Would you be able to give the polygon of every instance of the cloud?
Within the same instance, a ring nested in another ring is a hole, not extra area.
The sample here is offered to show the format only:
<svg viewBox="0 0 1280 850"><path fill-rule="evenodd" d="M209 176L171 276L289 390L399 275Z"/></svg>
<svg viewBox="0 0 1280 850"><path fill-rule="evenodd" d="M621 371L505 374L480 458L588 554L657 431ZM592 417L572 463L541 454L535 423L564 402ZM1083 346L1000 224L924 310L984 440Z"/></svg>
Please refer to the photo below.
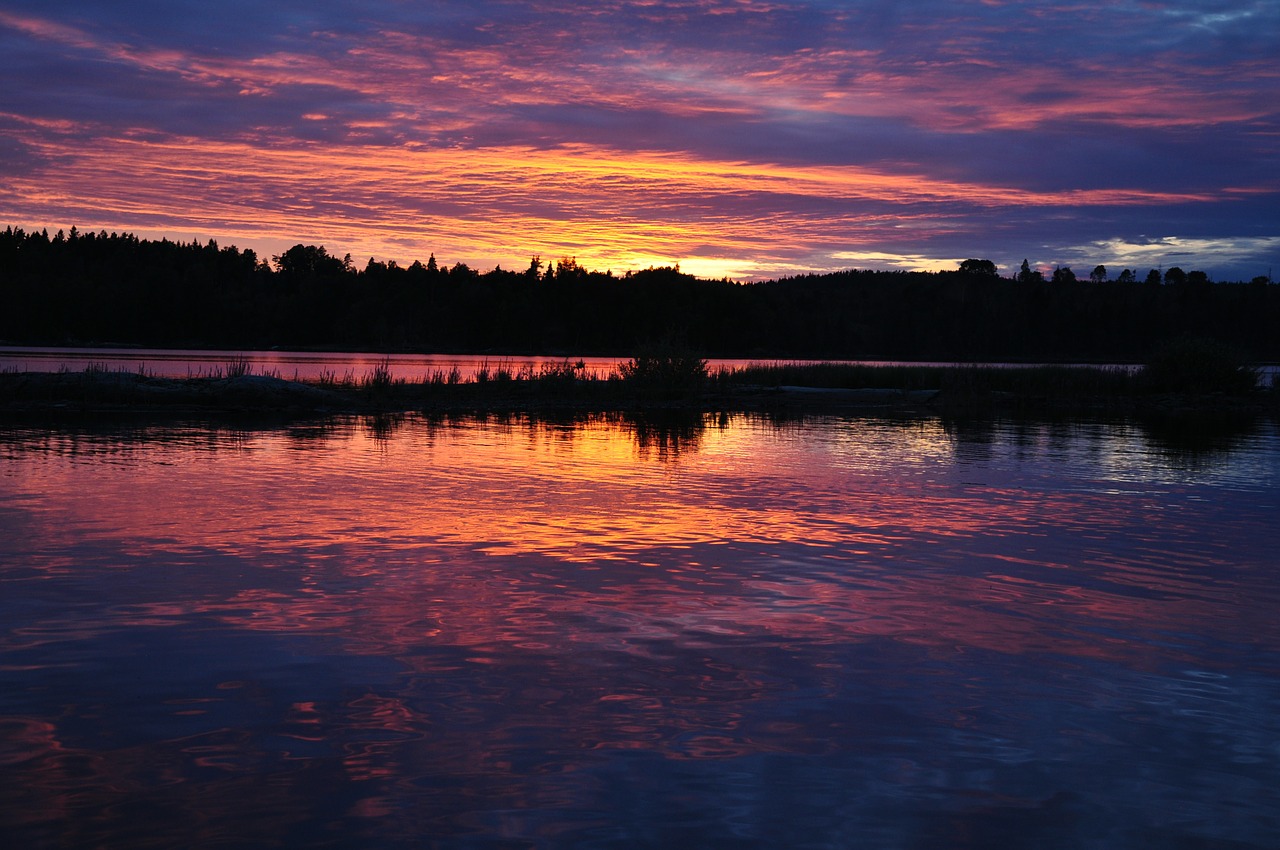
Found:
<svg viewBox="0 0 1280 850"><path fill-rule="evenodd" d="M1280 256L1280 236L1262 237L1233 237L1214 239L1200 239L1166 236L1107 239L1062 249L1069 256L1091 257L1109 266L1138 269L1167 268L1175 265L1184 266L1184 270L1244 267L1254 267L1253 274L1238 275L1244 279L1267 273L1275 257Z"/></svg>
<svg viewBox="0 0 1280 850"><path fill-rule="evenodd" d="M210 228L224 241L318 237L388 254L437 240L472 264L566 251L613 265L633 256L685 258L742 269L791 268L879 256L885 264L950 262L955 257L1063 252L1155 231L1214 246L1278 230L1280 112L1271 34L1280 30L1280 6L1256 0L1068 5L1052 2L737 0L635 0L436 3L338 0L204 3L150 0L122 7L70 0L51 14L46 4L23 0L0 7L0 74L23 82L0 95L0 145L20 154L0 178L0 218L69 225L77 215L123 227Z"/></svg>

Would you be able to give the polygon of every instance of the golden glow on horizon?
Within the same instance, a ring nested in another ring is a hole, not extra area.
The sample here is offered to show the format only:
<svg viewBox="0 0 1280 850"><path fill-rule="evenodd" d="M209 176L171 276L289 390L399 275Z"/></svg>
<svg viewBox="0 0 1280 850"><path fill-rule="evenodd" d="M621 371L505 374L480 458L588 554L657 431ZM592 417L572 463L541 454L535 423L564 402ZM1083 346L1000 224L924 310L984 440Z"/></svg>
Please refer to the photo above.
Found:
<svg viewBox="0 0 1280 850"><path fill-rule="evenodd" d="M742 278L794 271L794 246L805 245L827 262L865 257L908 268L954 267L955 259L886 254L877 250L896 228L948 230L946 213L931 208L956 202L1006 208L1037 204L1151 204L1205 200L1204 196L1119 190L1073 191L1045 194L850 167L714 161L676 153L619 151L582 144L545 149L518 146L468 149L415 146L367 148L305 144L273 147L201 140L155 141L140 137L87 142L74 159L32 176L15 178L19 200L11 213L26 221L52 210L83 229L153 229L166 221L172 229L208 234L225 242L271 243L273 253L299 241L325 244L332 250L406 263L435 254L441 263L465 262L475 268L523 268L531 255L576 257L584 267L620 271L676 263L697 276ZM796 195L885 210L857 215L786 210L771 199ZM55 158L59 149L32 136L29 143Z"/></svg>
<svg viewBox="0 0 1280 850"><path fill-rule="evenodd" d="M631 7L598 9L573 27L535 7L530 25L486 19L482 39L378 18L368 28L327 25L283 30L238 51L125 37L87 22L0 10L0 29L73 62L97 63L118 87L144 78L231 119L207 124L209 138L162 94L139 90L124 113L137 123L126 128L86 99L64 106L83 121L7 113L0 140L18 150L21 166L0 182L0 225L120 230L155 236L196 235L271 255L299 242L405 264L428 257L481 269L525 267L531 255L575 257L584 267L617 272L671 263L699 276L750 279L841 267L845 261L923 270L953 267L957 242L990 245L988 221L1018 217L1023 208L1152 207L1221 201L1266 188L1185 181L1195 190L1169 192L1123 185L1041 192L964 177L946 141L998 131L993 146L1042 128L1092 128L1179 129L1267 121L1275 67L1249 57L1203 66L1157 52L1134 64L1074 54L1053 62L1003 62L982 38L956 36L945 19L914 23L914 35L933 46L923 54L862 40L778 50L773 42L709 50L677 40L619 40L611 16L630 20ZM680 15L761 15L759 27L780 7L735 3L722 7L695 4ZM840 160L866 129L869 165L803 165L801 159ZM712 140L761 127L760 154L737 159L727 152L755 149ZM677 13L665 7L638 15L649 23Z"/></svg>

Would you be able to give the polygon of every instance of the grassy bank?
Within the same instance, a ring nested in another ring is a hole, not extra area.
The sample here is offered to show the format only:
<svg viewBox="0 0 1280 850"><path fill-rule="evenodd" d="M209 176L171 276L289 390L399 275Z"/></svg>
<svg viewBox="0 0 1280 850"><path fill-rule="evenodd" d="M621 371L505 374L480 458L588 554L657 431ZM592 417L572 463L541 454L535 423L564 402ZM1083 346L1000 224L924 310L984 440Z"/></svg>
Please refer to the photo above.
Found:
<svg viewBox="0 0 1280 850"><path fill-rule="evenodd" d="M1204 343L1190 342L1156 354L1146 366L1132 369L1071 366L1018 367L815 364L759 364L713 370L698 356L670 348L643 352L607 374L590 373L582 362L567 360L538 367L482 366L474 375L464 376L458 370L440 371L414 382L394 377L388 361L359 376L326 374L313 381L284 380L277 374L254 374L248 361L234 360L206 374L176 379L90 366L82 372L36 373L0 372L0 411L184 410L193 412L270 411L313 413L563 409L610 410L674 407L726 410L891 407L969 411L1018 409L1097 410L1228 408L1275 412L1277 391L1259 386L1258 373L1230 352Z"/></svg>

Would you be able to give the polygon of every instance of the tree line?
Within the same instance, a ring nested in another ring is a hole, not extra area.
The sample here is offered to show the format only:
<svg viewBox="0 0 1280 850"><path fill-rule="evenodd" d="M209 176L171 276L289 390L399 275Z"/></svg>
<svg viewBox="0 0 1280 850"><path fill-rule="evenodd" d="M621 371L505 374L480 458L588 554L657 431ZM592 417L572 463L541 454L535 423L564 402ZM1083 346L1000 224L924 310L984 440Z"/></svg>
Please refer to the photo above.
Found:
<svg viewBox="0 0 1280 850"><path fill-rule="evenodd" d="M1113 280L1100 265L1084 280L1064 268L1047 277L1026 265L1012 277L1001 277L990 260L966 260L957 270L938 272L840 271L749 283L694 278L674 266L616 274L585 269L570 257L545 263L535 255L525 269L478 271L460 262L448 267L431 258L404 266L371 258L363 266L313 245L298 245L267 261L253 251L207 243L145 240L128 233L30 232L9 227L0 236L0 342L34 345L122 344L157 347L262 348L329 348L351 350L629 355L655 341L678 342L707 356L923 360L1142 361L1161 344L1189 336L1228 342L1256 360L1280 360L1280 289L1264 277L1245 283L1214 283L1201 272L1122 272Z"/></svg>

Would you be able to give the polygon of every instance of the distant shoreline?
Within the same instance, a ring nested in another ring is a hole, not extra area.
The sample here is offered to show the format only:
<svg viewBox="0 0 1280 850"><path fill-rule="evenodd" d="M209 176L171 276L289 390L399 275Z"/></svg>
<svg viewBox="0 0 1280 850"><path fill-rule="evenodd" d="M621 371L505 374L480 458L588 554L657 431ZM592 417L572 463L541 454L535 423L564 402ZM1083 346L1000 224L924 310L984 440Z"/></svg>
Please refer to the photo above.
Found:
<svg viewBox="0 0 1280 850"><path fill-rule="evenodd" d="M1280 361L1280 288L1264 275L1245 282L1212 282L1205 273L1174 268L1140 281L1131 269L1111 280L1101 266L1087 279L1077 279L1064 267L1050 280L1031 268L1003 278L992 261L966 260L954 271L911 272L849 269L749 282L698 278L670 265L617 274L589 270L568 259L518 270L418 263L406 268L372 261L362 270L314 245L296 245L270 263L231 247L144 240L130 234L87 233L57 236L11 229L0 231L0 275L8 309L0 312L0 339L27 346L89 344L113 348L279 349L301 351L553 353L623 355L666 339L718 358L1064 363L1143 363L1158 348L1192 336L1238 347L1255 361Z"/></svg>

